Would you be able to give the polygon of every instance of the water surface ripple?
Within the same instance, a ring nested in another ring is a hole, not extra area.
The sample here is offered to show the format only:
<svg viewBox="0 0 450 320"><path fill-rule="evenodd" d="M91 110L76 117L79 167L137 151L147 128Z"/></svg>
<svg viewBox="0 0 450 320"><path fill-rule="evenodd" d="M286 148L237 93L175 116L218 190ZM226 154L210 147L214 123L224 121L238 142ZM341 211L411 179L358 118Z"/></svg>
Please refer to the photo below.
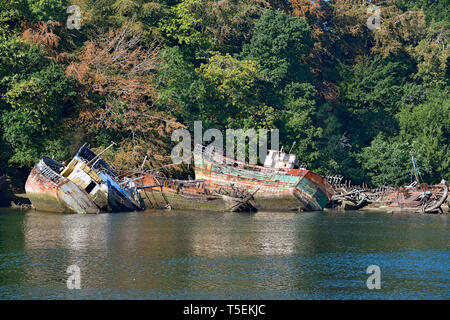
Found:
<svg viewBox="0 0 450 320"><path fill-rule="evenodd" d="M0 299L328 299L450 299L449 234L448 216L398 213L336 212L285 213L265 212L250 214L163 211L85 215L69 215L0 209ZM378 265L381 269L381 290L368 290L366 269L369 265ZM69 276L66 272L68 265L78 265L81 270L81 290L68 290L66 283Z"/></svg>

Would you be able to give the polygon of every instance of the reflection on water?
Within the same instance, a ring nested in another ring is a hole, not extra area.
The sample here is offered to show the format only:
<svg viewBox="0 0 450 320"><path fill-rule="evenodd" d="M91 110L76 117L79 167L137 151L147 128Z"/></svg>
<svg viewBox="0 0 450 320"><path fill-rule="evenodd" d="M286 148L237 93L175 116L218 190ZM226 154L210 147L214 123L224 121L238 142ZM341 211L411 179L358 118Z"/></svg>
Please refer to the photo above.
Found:
<svg viewBox="0 0 450 320"><path fill-rule="evenodd" d="M210 298L263 299L423 299L450 299L449 234L448 216L356 212L342 213L313 212L307 213L274 213L262 212L254 214L210 213L168 211L90 215L68 215L0 209L0 299L39 298L146 299L206 299ZM382 273L382 290L368 290L366 286L366 267L373 264L379 265ZM67 267L74 264L81 268L81 290L67 290Z"/></svg>

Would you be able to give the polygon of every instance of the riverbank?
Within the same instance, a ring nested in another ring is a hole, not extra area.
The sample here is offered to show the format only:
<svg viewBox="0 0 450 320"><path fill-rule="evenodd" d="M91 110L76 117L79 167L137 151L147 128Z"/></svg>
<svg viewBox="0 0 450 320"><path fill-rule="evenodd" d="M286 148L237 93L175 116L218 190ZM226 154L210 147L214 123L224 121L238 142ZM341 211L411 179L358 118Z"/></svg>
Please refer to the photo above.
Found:
<svg viewBox="0 0 450 320"><path fill-rule="evenodd" d="M0 188L0 208L16 208L31 209L32 207L31 203L29 199L25 193L14 193L7 179L2 181Z"/></svg>
<svg viewBox="0 0 450 320"><path fill-rule="evenodd" d="M323 209L326 211L333 212L352 212L357 211L366 212L395 213L411 213L422 214L422 212L416 208L412 208L408 209L408 208L393 207L385 205L381 206L377 206L368 204L367 206L357 209L359 210L346 210L339 208L327 208ZM442 209L444 214L449 214L450 212L450 208L448 203L442 205ZM434 215L431 213L427 213L427 215Z"/></svg>
<svg viewBox="0 0 450 320"><path fill-rule="evenodd" d="M32 205L29 199L25 193L14 193L8 188L4 188L2 192L0 189L0 208L8 209L33 209ZM414 208L412 209L396 207L392 207L385 205L378 205L370 204L362 208L360 208L356 211L364 212L395 213L397 212L402 213L416 213L421 214ZM325 208L324 211L335 212L353 212L357 210L346 210L338 208ZM443 213L449 215L450 211L449 201L442 205ZM196 205L195 201L192 201L192 205L186 206L185 210L195 210ZM155 207L149 206L146 211L160 210L165 207L162 204L159 209ZM164 203L162 200L159 202Z"/></svg>

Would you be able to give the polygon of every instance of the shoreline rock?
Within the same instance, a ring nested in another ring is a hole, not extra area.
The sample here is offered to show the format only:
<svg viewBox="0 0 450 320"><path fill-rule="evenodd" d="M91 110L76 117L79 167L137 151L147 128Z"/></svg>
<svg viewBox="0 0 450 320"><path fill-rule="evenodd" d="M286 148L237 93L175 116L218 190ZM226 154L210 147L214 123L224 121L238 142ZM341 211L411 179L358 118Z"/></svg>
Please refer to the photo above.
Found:
<svg viewBox="0 0 450 320"><path fill-rule="evenodd" d="M13 193L10 183L9 179L5 176L0 176L0 208L13 208L28 209L32 208L31 202L25 194L17 194Z"/></svg>

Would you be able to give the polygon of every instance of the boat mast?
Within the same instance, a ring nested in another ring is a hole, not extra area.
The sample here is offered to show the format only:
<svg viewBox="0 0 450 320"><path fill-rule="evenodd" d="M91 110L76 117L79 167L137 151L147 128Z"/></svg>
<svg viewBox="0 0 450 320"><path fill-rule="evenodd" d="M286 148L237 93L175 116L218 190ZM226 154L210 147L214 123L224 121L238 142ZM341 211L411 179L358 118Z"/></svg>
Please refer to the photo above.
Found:
<svg viewBox="0 0 450 320"><path fill-rule="evenodd" d="M419 185L420 183L419 178L416 166L414 152L411 152L412 162L413 170L415 178L416 178L416 181Z"/></svg>
<svg viewBox="0 0 450 320"><path fill-rule="evenodd" d="M105 152L113 146L116 144L114 142L105 149L98 154L91 160L86 164L89 166L95 161L93 160L96 160L98 158Z"/></svg>
<svg viewBox="0 0 450 320"><path fill-rule="evenodd" d="M289 152L290 155L292 151L292 150L294 147L296 143L296 141L294 141Z"/></svg>

